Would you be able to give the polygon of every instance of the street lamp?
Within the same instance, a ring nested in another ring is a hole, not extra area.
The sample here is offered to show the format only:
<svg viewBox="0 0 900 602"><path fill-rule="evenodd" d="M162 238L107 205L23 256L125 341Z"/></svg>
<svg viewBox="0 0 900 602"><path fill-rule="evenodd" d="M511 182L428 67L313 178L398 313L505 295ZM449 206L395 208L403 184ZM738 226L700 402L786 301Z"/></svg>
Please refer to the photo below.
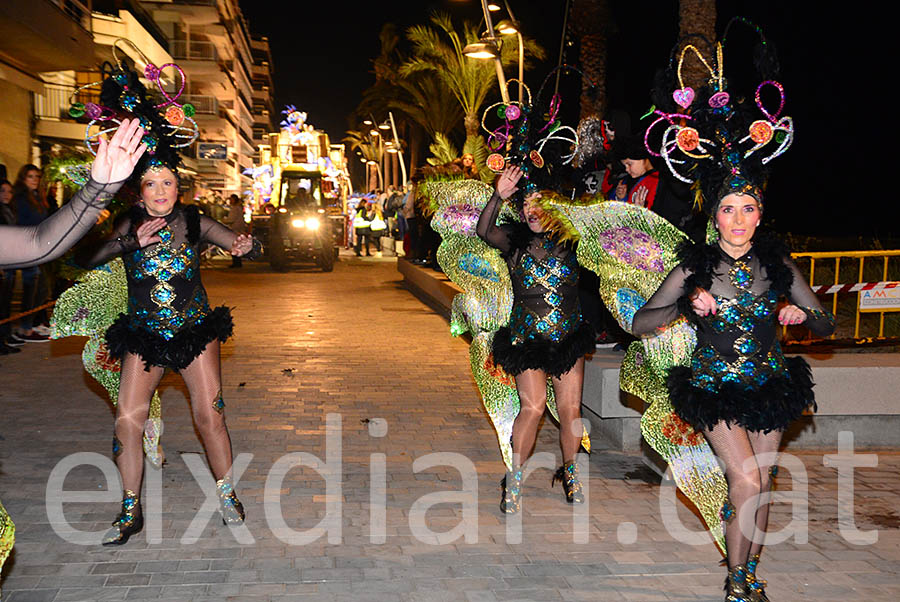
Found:
<svg viewBox="0 0 900 602"><path fill-rule="evenodd" d="M494 29L487 0L481 0L484 18L489 36L486 40L484 39L480 40L479 44L490 42L495 53L491 55L486 48L480 48L481 52L472 47L471 54L464 49L464 53L471 58L493 58L501 93L501 96L504 103L509 103L509 100L505 76L503 72L502 64L499 53L499 49L494 38ZM465 48L468 48L475 45L470 45Z"/></svg>
<svg viewBox="0 0 900 602"><path fill-rule="evenodd" d="M499 52L495 43L490 40L471 43L465 46L463 52L467 57L478 59L491 59L499 57Z"/></svg>
<svg viewBox="0 0 900 602"><path fill-rule="evenodd" d="M494 2L489 2L488 5L488 10L492 12L496 12L500 10L501 10L501 6L498 4Z"/></svg>
<svg viewBox="0 0 900 602"><path fill-rule="evenodd" d="M524 55L524 48L523 39L520 30L515 21L511 20L503 20L498 23L497 29L501 35L516 35L518 44L518 68L519 92L518 96L520 105L523 101Z"/></svg>

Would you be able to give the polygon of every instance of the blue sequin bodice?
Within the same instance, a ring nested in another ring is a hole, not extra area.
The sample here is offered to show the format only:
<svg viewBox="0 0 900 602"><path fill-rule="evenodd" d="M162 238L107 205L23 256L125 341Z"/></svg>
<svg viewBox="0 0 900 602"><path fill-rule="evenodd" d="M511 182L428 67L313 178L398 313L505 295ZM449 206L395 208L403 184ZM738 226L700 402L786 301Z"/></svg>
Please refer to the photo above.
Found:
<svg viewBox="0 0 900 602"><path fill-rule="evenodd" d="M134 324L156 334L166 340L170 340L181 330L202 320L210 311L206 292L200 281L199 270L199 250L197 245L191 245L184 237L173 234L180 229L174 224L169 224L157 233L160 238L160 243L126 254L123 258L129 286L128 313Z"/></svg>
<svg viewBox="0 0 900 602"><path fill-rule="evenodd" d="M517 254L512 263L510 271L514 294L514 302L509 323L511 342L515 344L538 338L547 339L557 344L581 325L582 319L577 287L579 267L574 252L571 248L556 243L546 236L535 236L529 246Z"/></svg>

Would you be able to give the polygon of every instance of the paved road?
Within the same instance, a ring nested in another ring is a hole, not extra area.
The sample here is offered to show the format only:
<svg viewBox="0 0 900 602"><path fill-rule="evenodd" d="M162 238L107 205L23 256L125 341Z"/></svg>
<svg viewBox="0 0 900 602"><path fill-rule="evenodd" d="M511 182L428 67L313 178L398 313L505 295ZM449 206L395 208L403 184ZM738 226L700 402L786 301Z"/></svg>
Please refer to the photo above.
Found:
<svg viewBox="0 0 900 602"><path fill-rule="evenodd" d="M3 601L163 599L186 600L471 600L721 600L722 570L713 544L678 544L659 518L660 488L634 456L596 449L590 460L589 514L574 517L559 488L550 490L550 469L537 469L527 483L521 542L513 544L497 506L502 469L494 435L480 406L468 369L466 343L448 336L447 323L403 288L391 260L343 259L330 275L302 269L279 275L255 265L241 271L213 268L203 274L213 301L234 306L235 337L223 350L224 395L235 452L253 454L237 488L248 514L247 532L234 533L214 520L201 522L194 542L183 542L207 497L188 466L200 464L202 450L191 423L184 387L177 375L167 375L162 386L168 465L152 475L150 486L163 503L159 521L120 549L66 542L49 524L45 500L50 471L73 452L92 452L108 458L112 428L112 410L81 368L79 339L28 346L23 354L1 359L0 496L19 527L16 550L4 569ZM837 471L824 466L821 452L800 455L809 491L808 542L786 541L767 549L761 568L773 600L895 600L900 598L900 456L895 452L879 453L877 467L856 469L855 522L863 530L878 529L878 543L854 546L838 533ZM76 501L64 504L65 518L75 530L103 531L117 512L117 503ZM101 468L82 465L67 473L65 490L102 492L108 487ZM537 451L557 455L556 427L547 420L541 431ZM322 469L331 485L310 466L293 466L302 451L332 463ZM777 504L773 522L780 528L791 520L791 504ZM680 503L676 515L688 528L697 529L697 519ZM318 526L330 527L328 535L305 532Z"/></svg>

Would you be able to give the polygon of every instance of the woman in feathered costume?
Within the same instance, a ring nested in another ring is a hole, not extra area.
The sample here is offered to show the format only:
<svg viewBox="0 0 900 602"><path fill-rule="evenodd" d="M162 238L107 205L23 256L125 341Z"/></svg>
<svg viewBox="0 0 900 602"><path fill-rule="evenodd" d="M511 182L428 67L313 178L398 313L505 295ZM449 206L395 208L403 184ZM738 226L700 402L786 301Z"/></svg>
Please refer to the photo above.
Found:
<svg viewBox="0 0 900 602"><path fill-rule="evenodd" d="M243 507L235 495L231 480L232 448L225 420L221 386L219 346L232 334L232 318L227 307L210 308L205 290L200 280L199 259L202 244L215 244L240 257L258 253L259 247L249 235L239 235L215 221L199 214L196 207L178 204L179 129L184 122L183 106L173 111L169 103L154 104L136 73L120 63L102 83L101 104L115 114L135 114L149 131L143 142L150 148L131 176L140 198L138 204L116 220L111 236L102 244L79 255L79 262L92 268L119 256L123 257L128 290L128 308L106 331L106 345L112 357L121 360L113 453L122 478L124 492L121 512L103 539L104 546L123 544L144 526L139 494L143 475L142 437L153 393L167 368L179 371L189 388L193 416L201 436L216 483L223 523L241 523L244 518Z"/></svg>
<svg viewBox="0 0 900 602"><path fill-rule="evenodd" d="M756 107L727 89L723 72L722 43L716 45L717 61L710 68L709 85L696 93L679 81L672 98L681 106L670 113L660 112L657 122L666 126L659 153L677 178L694 183L698 199L713 225L704 244L685 243L679 250L680 263L633 318L632 333L647 336L684 315L695 324L698 340L689 365L671 368L667 380L669 397L679 418L702 433L724 466L729 501L724 510L728 573L725 586L727 602L765 601L764 583L755 576L768 520L768 494L772 483L771 472L784 430L807 409L815 406L810 368L802 358L784 358L776 336L776 326L802 324L821 337L833 332L834 317L824 310L785 249L771 235L761 230L768 162L785 151L792 141L793 127L790 117L779 117L784 103L783 88L765 71L775 65L773 50L762 34L756 57L764 80L756 90ZM781 94L779 110L769 114L761 97L768 87ZM789 302L778 309L779 298L786 296Z"/></svg>

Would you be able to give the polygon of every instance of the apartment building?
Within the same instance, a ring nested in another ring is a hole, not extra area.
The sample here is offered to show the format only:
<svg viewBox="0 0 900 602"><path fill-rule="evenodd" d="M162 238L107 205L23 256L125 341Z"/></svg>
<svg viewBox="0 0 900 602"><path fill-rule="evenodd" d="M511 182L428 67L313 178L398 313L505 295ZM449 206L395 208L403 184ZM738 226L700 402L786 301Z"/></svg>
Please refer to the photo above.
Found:
<svg viewBox="0 0 900 602"><path fill-rule="evenodd" d="M253 39L236 0L144 0L140 3L149 11L166 36L173 57L185 71L188 79L186 97L196 108L196 120L200 128L200 138L196 147L199 193L206 191L224 196L250 187L252 181L242 173L252 166L262 131L273 115L272 99L271 59L266 38Z"/></svg>
<svg viewBox="0 0 900 602"><path fill-rule="evenodd" d="M66 70L90 69L93 62L93 42L91 8L91 0L28 0L30 1L0 2L0 132L0 165L5 166L8 178L14 178L19 168L24 164L34 162L37 153L34 142L33 119L34 96L44 94L45 85L39 73Z"/></svg>

